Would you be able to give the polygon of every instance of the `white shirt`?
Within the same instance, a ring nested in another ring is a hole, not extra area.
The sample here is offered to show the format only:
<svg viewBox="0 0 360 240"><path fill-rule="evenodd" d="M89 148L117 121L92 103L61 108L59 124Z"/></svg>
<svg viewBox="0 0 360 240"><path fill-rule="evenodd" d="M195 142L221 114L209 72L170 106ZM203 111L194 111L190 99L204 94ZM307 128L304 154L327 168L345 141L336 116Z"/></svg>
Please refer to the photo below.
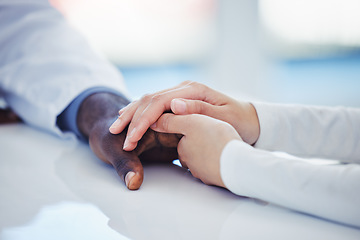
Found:
<svg viewBox="0 0 360 240"><path fill-rule="evenodd" d="M254 148L237 139L228 143L222 152L221 161L221 175L224 183L228 189L236 194L261 199L299 211L351 225L360 227L360 109L343 108L311 107L296 105L283 105L256 103L255 107L260 121L260 136ZM328 165L318 165L303 161L295 160L290 156L281 156L272 151L281 151L301 157L312 158L326 158L339 160L342 164Z"/></svg>
<svg viewBox="0 0 360 240"><path fill-rule="evenodd" d="M41 128L58 135L63 135L56 125L56 118L69 104L77 96L85 90L94 87L107 87L123 93L125 89L122 77L115 67L93 51L85 39L67 23L62 15L49 4L47 0L0 0L0 94L4 97L7 104L27 123L35 127Z"/></svg>

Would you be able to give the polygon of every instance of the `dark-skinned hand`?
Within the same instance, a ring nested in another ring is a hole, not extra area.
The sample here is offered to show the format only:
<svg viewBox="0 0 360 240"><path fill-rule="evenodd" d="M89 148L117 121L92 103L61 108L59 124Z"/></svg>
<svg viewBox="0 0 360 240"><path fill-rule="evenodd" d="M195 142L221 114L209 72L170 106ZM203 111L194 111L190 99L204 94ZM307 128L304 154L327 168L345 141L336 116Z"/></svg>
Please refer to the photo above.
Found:
<svg viewBox="0 0 360 240"><path fill-rule="evenodd" d="M136 149L129 152L123 150L123 145L126 135L126 131L116 135L112 134L108 130L118 113L118 110L127 105L128 101L122 97L108 93L97 93L90 96L84 100L80 107L77 118L77 123L80 130L85 136L89 138L89 143L92 150L101 160L112 165L116 170L119 175L125 182L129 190L137 190L142 184L144 175L142 163L167 162L169 163L178 158L176 147L179 140L180 136L176 134L171 134L157 133L150 129L146 133L139 143Z"/></svg>
<svg viewBox="0 0 360 240"><path fill-rule="evenodd" d="M11 123L19 122L22 120L10 109L0 109L0 124Z"/></svg>

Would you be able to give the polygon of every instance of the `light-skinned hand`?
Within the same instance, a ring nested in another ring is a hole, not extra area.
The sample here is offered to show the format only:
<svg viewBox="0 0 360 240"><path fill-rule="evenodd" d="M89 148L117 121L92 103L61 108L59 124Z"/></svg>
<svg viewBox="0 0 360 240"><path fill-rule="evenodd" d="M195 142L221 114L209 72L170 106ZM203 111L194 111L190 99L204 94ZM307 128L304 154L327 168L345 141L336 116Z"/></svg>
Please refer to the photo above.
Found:
<svg viewBox="0 0 360 240"><path fill-rule="evenodd" d="M169 113L165 113L151 127L154 131L165 133L175 133L183 135L178 144L177 149L180 161L183 166L189 168L193 176L199 179L206 184L225 187L220 174L220 159L222 151L228 142L235 139L240 140L241 139L236 130L228 123L203 115L196 114L186 115L177 115Z"/></svg>
<svg viewBox="0 0 360 240"><path fill-rule="evenodd" d="M119 111L119 117L112 125L109 130L111 133L116 134L121 133L129 124L127 135L123 147L125 151L130 151L136 148L138 142L150 126L158 120L161 115L165 112L175 109L174 113L179 114L200 114L205 115L227 122L233 126L244 141L252 145L257 141L260 132L259 123L256 111L252 104L245 102L239 102L200 83L186 81L175 87L152 94L146 95L139 100L133 102Z"/></svg>

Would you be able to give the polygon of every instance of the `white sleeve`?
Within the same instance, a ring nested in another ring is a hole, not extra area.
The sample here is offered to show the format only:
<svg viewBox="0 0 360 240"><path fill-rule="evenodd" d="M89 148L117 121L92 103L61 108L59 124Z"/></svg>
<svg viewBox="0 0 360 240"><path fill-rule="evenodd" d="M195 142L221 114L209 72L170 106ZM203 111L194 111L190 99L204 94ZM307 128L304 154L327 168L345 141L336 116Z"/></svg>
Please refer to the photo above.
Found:
<svg viewBox="0 0 360 240"><path fill-rule="evenodd" d="M122 77L115 67L94 52L86 41L78 32L71 28L60 13L56 10L45 0L0 0L0 88L8 105L27 123L33 126L45 129L56 134L62 134L56 125L56 118L76 96L87 89L94 87L106 87L124 93L125 89Z"/></svg>
<svg viewBox="0 0 360 240"><path fill-rule="evenodd" d="M267 104L265 103L254 103L259 118L260 126L260 136L254 147L272 151L283 151L297 156L308 157L316 157L321 158L334 159L346 162L355 162L360 163L360 109L341 107L319 107L295 105Z"/></svg>
<svg viewBox="0 0 360 240"><path fill-rule="evenodd" d="M221 160L221 176L225 185L229 190L238 195L246 196L260 199L299 211L332 220L360 227L360 164L324 165L315 165L307 162L280 157L274 153L259 149L254 148L239 140L233 140L227 144L222 153Z"/></svg>

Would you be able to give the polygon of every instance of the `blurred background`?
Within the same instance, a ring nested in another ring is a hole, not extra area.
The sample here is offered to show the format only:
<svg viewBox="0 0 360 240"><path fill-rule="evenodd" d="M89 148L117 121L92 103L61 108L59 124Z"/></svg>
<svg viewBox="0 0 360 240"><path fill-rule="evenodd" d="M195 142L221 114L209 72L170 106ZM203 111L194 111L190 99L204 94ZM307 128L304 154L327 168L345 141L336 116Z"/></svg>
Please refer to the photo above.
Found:
<svg viewBox="0 0 360 240"><path fill-rule="evenodd" d="M360 1L356 0L187 0L176 1L154 0L51 0L52 4L62 12L74 26L86 36L96 51L104 55L120 69L123 74L132 98L138 98L142 95L173 86L185 80L202 82L214 88L239 99L289 103L296 103L320 105L340 105L360 107Z"/></svg>

